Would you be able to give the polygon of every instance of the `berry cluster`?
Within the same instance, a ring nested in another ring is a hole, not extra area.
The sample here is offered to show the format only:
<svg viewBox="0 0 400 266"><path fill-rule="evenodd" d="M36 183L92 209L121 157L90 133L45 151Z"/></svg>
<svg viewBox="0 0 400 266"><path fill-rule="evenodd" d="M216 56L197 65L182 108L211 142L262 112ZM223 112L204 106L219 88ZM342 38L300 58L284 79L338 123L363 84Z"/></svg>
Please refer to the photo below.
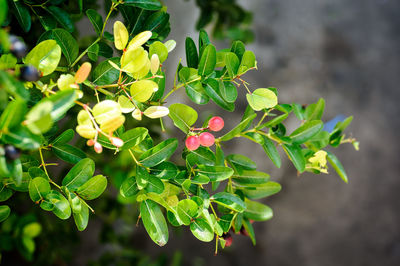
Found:
<svg viewBox="0 0 400 266"><path fill-rule="evenodd" d="M214 135L208 132L203 132L198 135L191 135L186 139L185 144L188 150L193 151L197 149L201 146L208 147L212 146L215 142L215 138ZM224 126L224 121L221 117L217 116L215 116L210 119L208 123L208 127L207 128L196 129L198 130L208 130L216 132L221 131Z"/></svg>

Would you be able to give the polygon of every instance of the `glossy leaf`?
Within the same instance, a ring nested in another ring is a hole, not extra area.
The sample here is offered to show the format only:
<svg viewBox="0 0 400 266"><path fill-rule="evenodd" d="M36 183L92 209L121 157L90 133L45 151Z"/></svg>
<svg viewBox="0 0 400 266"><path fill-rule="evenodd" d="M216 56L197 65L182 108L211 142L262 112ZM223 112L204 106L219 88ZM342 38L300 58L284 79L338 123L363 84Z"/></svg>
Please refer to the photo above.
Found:
<svg viewBox="0 0 400 266"><path fill-rule="evenodd" d="M103 20L101 16L96 10L92 9L88 9L86 12L86 14L93 26L97 35L100 36L101 32L102 32L103 24Z"/></svg>
<svg viewBox="0 0 400 266"><path fill-rule="evenodd" d="M144 140L146 137L148 133L148 132L147 128L139 127L132 129L125 132L121 135L121 139L124 141L124 145L121 148L121 150L126 150L134 147Z"/></svg>
<svg viewBox="0 0 400 266"><path fill-rule="evenodd" d="M199 63L199 60L196 46L192 38L188 37L187 37L185 41L185 45L186 55L187 66L190 68L197 68Z"/></svg>
<svg viewBox="0 0 400 266"><path fill-rule="evenodd" d="M189 225L191 222L192 218L194 218L197 213L198 209L198 205L193 200L189 199L180 200L177 206L177 213L180 219L184 225Z"/></svg>
<svg viewBox="0 0 400 266"><path fill-rule="evenodd" d="M254 67L256 67L256 58L253 52L251 51L245 51L241 60L241 62L238 70L238 74L241 75L242 75L250 69Z"/></svg>
<svg viewBox="0 0 400 266"><path fill-rule="evenodd" d="M246 205L246 209L244 212L244 217L251 220L258 221L265 221L271 219L273 216L273 212L271 208L266 205L263 204L255 201L247 200L245 201Z"/></svg>
<svg viewBox="0 0 400 266"><path fill-rule="evenodd" d="M249 158L243 155L239 154L231 154L227 156L226 155L226 160L232 165L236 168L247 170L254 170L257 168L256 163Z"/></svg>
<svg viewBox="0 0 400 266"><path fill-rule="evenodd" d="M311 120L313 121L308 121L298 128L293 132L292 132L290 136L294 144L301 144L305 142L317 134L322 130L323 126L323 125L322 121L318 120Z"/></svg>
<svg viewBox="0 0 400 266"><path fill-rule="evenodd" d="M273 195L277 193L281 190L281 185L278 183L271 181L268 182L264 184L258 185L255 187L250 187L240 188L243 193L247 198L252 199L259 199Z"/></svg>
<svg viewBox="0 0 400 266"><path fill-rule="evenodd" d="M145 152L140 156L140 162L143 166L150 167L157 165L164 161L169 159L169 158L175 151L178 145L178 143L177 139L173 138L164 141Z"/></svg>
<svg viewBox="0 0 400 266"><path fill-rule="evenodd" d="M140 8L147 10L157 10L161 9L162 5L158 0L125 0L124 3L124 5L134 6Z"/></svg>
<svg viewBox="0 0 400 266"><path fill-rule="evenodd" d="M157 90L158 90L158 85L154 81L148 80L141 80L132 84L130 89L131 95L131 97L137 101L142 102L144 102L150 99L153 93Z"/></svg>
<svg viewBox="0 0 400 266"><path fill-rule="evenodd" d="M19 24L23 30L24 32L28 32L30 30L31 26L31 16L28 7L20 0L14 0L12 1L8 1L10 9L12 10Z"/></svg>
<svg viewBox="0 0 400 266"><path fill-rule="evenodd" d="M217 193L211 197L211 201L212 201L222 206L235 211L238 212L243 212L246 208L246 204L237 196L233 194L225 192L221 192Z"/></svg>
<svg viewBox="0 0 400 266"><path fill-rule="evenodd" d="M63 220L64 220L68 219L71 215L71 210L70 205L68 201L60 192L52 190L54 191L52 191L46 195L46 199L54 205L53 212L56 216Z"/></svg>
<svg viewBox="0 0 400 266"><path fill-rule="evenodd" d="M348 183L348 177L343 166L336 156L332 153L327 151L327 159L330 165L334 168L337 173L342 179L345 183Z"/></svg>
<svg viewBox="0 0 400 266"><path fill-rule="evenodd" d="M254 120L257 115L258 114L252 114L239 123L237 126L227 133L220 138L221 141L226 141L230 140L235 137L238 137L243 130Z"/></svg>
<svg viewBox="0 0 400 266"><path fill-rule="evenodd" d="M44 199L47 194L51 191L51 187L50 186L49 181L41 177L37 177L33 179L32 179L29 184L29 195L32 201L34 202L38 202L42 199Z"/></svg>
<svg viewBox="0 0 400 266"><path fill-rule="evenodd" d="M217 105L226 110L231 112L235 110L235 105L224 100L222 96L221 95L219 82L216 79L210 78L205 81L204 88L207 94Z"/></svg>
<svg viewBox="0 0 400 266"><path fill-rule="evenodd" d="M55 121L57 121L64 116L64 115L71 107L75 105L75 101L77 97L76 92L76 91L72 89L70 89L66 90L60 91L56 93L45 99L45 101L50 101L53 105L53 107L51 113L51 118Z"/></svg>
<svg viewBox="0 0 400 266"><path fill-rule="evenodd" d="M146 178L147 182L146 191L149 192L153 192L157 194L159 194L163 193L165 186L164 188L164 184L159 178L149 175L148 174Z"/></svg>
<svg viewBox="0 0 400 266"><path fill-rule="evenodd" d="M300 173L304 172L306 163L306 161L302 153L301 149L299 145L295 145L283 144L282 146L284 150L287 154L289 158L292 162L293 164Z"/></svg>
<svg viewBox="0 0 400 266"><path fill-rule="evenodd" d="M103 193L107 186L107 178L102 175L98 175L91 178L76 190L76 193L82 198L86 200L92 200L98 197Z"/></svg>
<svg viewBox="0 0 400 266"><path fill-rule="evenodd" d="M151 200L143 200L140 205L140 214L145 228L147 232L151 238L156 244L160 246L164 246L167 242L169 237L168 228L166 223L165 218L158 204Z"/></svg>
<svg viewBox="0 0 400 266"><path fill-rule="evenodd" d="M28 54L23 61L27 64L30 64L36 67L40 71L41 71L44 76L51 74L57 67L61 57L61 49L55 40L45 40L40 43L33 48Z"/></svg>
<svg viewBox="0 0 400 266"><path fill-rule="evenodd" d="M136 179L134 176L125 179L120 188L120 194L124 197L132 197L138 194L140 190L138 188Z"/></svg>
<svg viewBox="0 0 400 266"><path fill-rule="evenodd" d="M76 189L80 187L88 181L93 175L95 168L94 161L88 158L85 158L78 162L68 173L64 178L62 181L62 185L66 187L71 191L75 191Z"/></svg>
<svg viewBox="0 0 400 266"><path fill-rule="evenodd" d="M205 242L209 242L213 240L214 238L214 234L213 230L206 220L202 218L198 219L195 219L190 225L190 229L194 236L201 241Z"/></svg>
<svg viewBox="0 0 400 266"><path fill-rule="evenodd" d="M103 85L110 84L117 80L119 75L119 70L115 69L108 61L103 61L94 69L93 74L93 83L97 85ZM108 60L115 63L119 62L119 58L115 57Z"/></svg>
<svg viewBox="0 0 400 266"><path fill-rule="evenodd" d="M216 63L216 51L215 47L211 44L210 44L208 45L207 45L202 54L198 67L198 74L201 76L207 76L211 74L214 70Z"/></svg>
<svg viewBox="0 0 400 266"><path fill-rule="evenodd" d="M239 186L250 187L254 186L258 186L265 183L269 181L270 177L267 173L257 171L253 170L238 170L238 172L233 174L232 177L233 182Z"/></svg>
<svg viewBox="0 0 400 266"><path fill-rule="evenodd" d="M10 210L9 206L5 205L1 205L3 206L0 206L0 222L2 222L8 218L10 214L11 210Z"/></svg>
<svg viewBox="0 0 400 266"><path fill-rule="evenodd" d="M275 145L270 139L265 136L262 136L263 140L263 142L262 146L264 150L273 163L279 168L281 167L281 161L279 153Z"/></svg>
<svg viewBox="0 0 400 266"><path fill-rule="evenodd" d="M73 139L75 134L73 129L68 129L61 134L55 139L50 143L53 145L61 145L65 144L69 142Z"/></svg>
<svg viewBox="0 0 400 266"><path fill-rule="evenodd" d="M63 54L67 60L68 65L71 65L77 57L79 52L79 49L78 44L74 37L67 31L63 29L52 29L48 34L46 39L51 39L55 40L60 47Z"/></svg>
<svg viewBox="0 0 400 266"><path fill-rule="evenodd" d="M261 88L260 89L256 89L252 94L247 94L246 97L248 102L252 108L256 111L260 111L263 109L267 108L271 108L277 105L278 101L278 99L275 93L269 89Z"/></svg>
<svg viewBox="0 0 400 266"><path fill-rule="evenodd" d="M78 213L73 213L74 220L77 227L79 231L81 231L85 230L88 224L89 218L89 210L87 206L83 202L83 200L79 200L81 201L81 211Z"/></svg>
<svg viewBox="0 0 400 266"><path fill-rule="evenodd" d="M226 67L228 71L229 77L233 78L237 76L239 65L239 59L237 55L234 53L230 52L225 54L225 61Z"/></svg>
<svg viewBox="0 0 400 266"><path fill-rule="evenodd" d="M225 180L232 176L234 172L231 168L223 166L214 166L202 165L198 165L198 173L199 173L208 177L209 177L212 182L221 181Z"/></svg>
<svg viewBox="0 0 400 266"><path fill-rule="evenodd" d="M192 125L197 121L198 115L196 111L192 108L186 105L179 103L174 103L176 104L172 104L169 108L169 116L173 121L175 126L182 130L183 132L188 133Z"/></svg>

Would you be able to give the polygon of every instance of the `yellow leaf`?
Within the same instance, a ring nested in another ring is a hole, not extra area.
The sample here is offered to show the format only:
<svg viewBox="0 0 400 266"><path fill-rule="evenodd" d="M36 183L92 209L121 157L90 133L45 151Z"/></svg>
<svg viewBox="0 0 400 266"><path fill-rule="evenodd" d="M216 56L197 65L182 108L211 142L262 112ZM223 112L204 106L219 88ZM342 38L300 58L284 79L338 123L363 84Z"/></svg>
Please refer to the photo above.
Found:
<svg viewBox="0 0 400 266"><path fill-rule="evenodd" d="M96 134L96 130L94 129L92 125L88 125L84 124L85 125L78 125L76 128L76 132L81 136L84 138L88 139L92 139L94 138Z"/></svg>
<svg viewBox="0 0 400 266"><path fill-rule="evenodd" d="M154 81L148 80L141 80L132 84L130 89L131 95L132 98L140 102L144 102L150 99L154 91L158 89L158 85Z"/></svg>
<svg viewBox="0 0 400 266"><path fill-rule="evenodd" d="M75 76L75 82L79 84L80 83L84 82L86 80L90 73L92 65L88 62L84 62L86 63L83 63L76 73Z"/></svg>
<svg viewBox="0 0 400 266"><path fill-rule="evenodd" d="M144 44L152 37L152 32L150 31L145 31L138 34L130 41L127 49L129 50L133 50L137 48L142 46Z"/></svg>
<svg viewBox="0 0 400 266"><path fill-rule="evenodd" d="M116 49L121 50L123 50L126 46L128 42L129 36L129 34L125 26L122 22L118 21L117 20L114 24L114 41Z"/></svg>

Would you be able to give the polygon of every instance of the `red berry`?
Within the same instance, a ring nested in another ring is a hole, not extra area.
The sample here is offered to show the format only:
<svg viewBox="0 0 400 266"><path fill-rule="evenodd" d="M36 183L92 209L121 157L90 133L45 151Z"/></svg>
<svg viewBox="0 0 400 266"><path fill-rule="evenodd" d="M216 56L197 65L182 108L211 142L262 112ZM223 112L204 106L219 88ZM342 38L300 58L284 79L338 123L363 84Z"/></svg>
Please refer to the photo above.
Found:
<svg viewBox="0 0 400 266"><path fill-rule="evenodd" d="M215 138L211 133L207 132L204 132L199 135L200 143L202 146L209 147L213 145L215 141Z"/></svg>
<svg viewBox="0 0 400 266"><path fill-rule="evenodd" d="M241 234L245 236L249 236L249 234L245 228L243 226L240 230L240 234Z"/></svg>
<svg viewBox="0 0 400 266"><path fill-rule="evenodd" d="M186 139L185 144L187 148L188 149L192 151L198 149L200 145L200 141L198 137L196 136L190 136Z"/></svg>
<svg viewBox="0 0 400 266"><path fill-rule="evenodd" d="M223 236L224 240L226 241L225 243L225 247L228 247L232 245L233 240L232 236L228 233L227 234Z"/></svg>
<svg viewBox="0 0 400 266"><path fill-rule="evenodd" d="M209 121L208 126L211 131L215 131L216 132L221 130L224 126L224 121L221 117L217 116L213 116Z"/></svg>
<svg viewBox="0 0 400 266"><path fill-rule="evenodd" d="M89 146L93 146L95 143L96 142L92 139L90 139L87 141L87 145Z"/></svg>

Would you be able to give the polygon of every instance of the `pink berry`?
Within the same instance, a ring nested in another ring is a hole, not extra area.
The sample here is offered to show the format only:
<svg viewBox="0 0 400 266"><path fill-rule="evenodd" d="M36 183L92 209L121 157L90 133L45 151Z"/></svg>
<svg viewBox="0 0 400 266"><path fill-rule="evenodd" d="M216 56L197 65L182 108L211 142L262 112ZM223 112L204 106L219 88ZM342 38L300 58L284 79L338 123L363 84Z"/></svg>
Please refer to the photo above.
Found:
<svg viewBox="0 0 400 266"><path fill-rule="evenodd" d="M198 149L200 145L200 141L198 137L196 136L190 136L186 139L185 144L187 148L188 149L192 151Z"/></svg>
<svg viewBox="0 0 400 266"><path fill-rule="evenodd" d="M216 132L221 130L224 126L224 121L221 117L217 116L213 116L209 121L208 126L211 131L215 131Z"/></svg>
<svg viewBox="0 0 400 266"><path fill-rule="evenodd" d="M96 153L101 153L103 149L101 144L97 142L94 144L94 149Z"/></svg>
<svg viewBox="0 0 400 266"><path fill-rule="evenodd" d="M228 233L227 234L223 236L224 240L226 241L225 243L225 247L228 247L232 245L233 240L232 236Z"/></svg>
<svg viewBox="0 0 400 266"><path fill-rule="evenodd" d="M209 147L213 145L215 141L215 138L211 133L207 132L204 132L199 135L200 143L202 146Z"/></svg>
<svg viewBox="0 0 400 266"><path fill-rule="evenodd" d="M118 148L122 146L123 146L124 143L122 139L121 141L121 139L116 137L112 137L111 139L111 143L116 147Z"/></svg>

